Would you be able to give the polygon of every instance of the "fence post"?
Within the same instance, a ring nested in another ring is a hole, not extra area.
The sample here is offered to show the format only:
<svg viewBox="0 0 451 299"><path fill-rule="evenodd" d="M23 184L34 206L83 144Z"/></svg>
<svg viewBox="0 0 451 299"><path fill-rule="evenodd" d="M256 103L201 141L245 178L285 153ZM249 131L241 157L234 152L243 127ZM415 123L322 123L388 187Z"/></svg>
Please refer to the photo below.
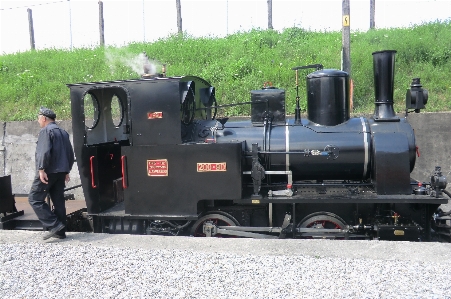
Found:
<svg viewBox="0 0 451 299"><path fill-rule="evenodd" d="M272 0L267 0L268 10L268 29L273 29L272 18Z"/></svg>
<svg viewBox="0 0 451 299"><path fill-rule="evenodd" d="M181 8L181 4L180 0L176 0L177 19L177 25L179 35L180 33L181 35L183 31L182 29L182 25Z"/></svg>
<svg viewBox="0 0 451 299"><path fill-rule="evenodd" d="M350 54L350 7L349 0L343 0L342 3L342 70L350 74L351 69Z"/></svg>
<svg viewBox="0 0 451 299"><path fill-rule="evenodd" d="M103 2L101 1L98 2L99 6L99 23L100 41L100 46L104 46L105 45L104 32L104 26L103 9Z"/></svg>
<svg viewBox="0 0 451 299"><path fill-rule="evenodd" d="M32 9L28 8L27 10L28 14L29 27L30 43L31 50L35 50L35 44L34 31L33 22L32 13Z"/></svg>
<svg viewBox="0 0 451 299"><path fill-rule="evenodd" d="M370 0L370 29L374 29L375 27L375 0Z"/></svg>

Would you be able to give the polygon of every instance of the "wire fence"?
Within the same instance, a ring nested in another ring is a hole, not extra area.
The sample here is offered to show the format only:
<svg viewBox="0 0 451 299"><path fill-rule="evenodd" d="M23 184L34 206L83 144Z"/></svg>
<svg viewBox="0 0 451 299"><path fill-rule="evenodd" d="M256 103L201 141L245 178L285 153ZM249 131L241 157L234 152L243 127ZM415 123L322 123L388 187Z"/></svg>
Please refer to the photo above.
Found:
<svg viewBox="0 0 451 299"><path fill-rule="evenodd" d="M39 50L48 48L67 49L98 46L100 41L99 22L99 3L95 0L68 0L50 1L2 1L0 9L1 30L0 55L30 50L29 23L27 9L32 9L35 48ZM177 20L175 0L135 0L125 1L103 0L104 32L105 45L121 46L134 42L151 42L177 32ZM207 1L193 0L181 0L183 27L184 32L193 36L213 36L220 37L239 31L245 31L255 28L266 29L268 23L267 0L211 0ZM310 30L341 30L342 22L342 0L273 0L273 27L277 30L295 26ZM423 22L437 20L449 20L451 16L451 0L418 0L414 1L396 0L376 0L375 18L376 28L391 27L405 27ZM370 25L370 0L351 0L351 30L368 30Z"/></svg>

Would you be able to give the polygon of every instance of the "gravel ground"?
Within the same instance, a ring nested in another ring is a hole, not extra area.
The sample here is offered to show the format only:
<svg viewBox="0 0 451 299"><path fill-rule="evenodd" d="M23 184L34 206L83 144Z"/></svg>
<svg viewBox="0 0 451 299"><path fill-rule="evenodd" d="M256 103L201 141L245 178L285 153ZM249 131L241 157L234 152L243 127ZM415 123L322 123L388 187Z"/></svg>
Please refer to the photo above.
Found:
<svg viewBox="0 0 451 299"><path fill-rule="evenodd" d="M366 241L224 239L208 238L116 235L84 233L68 233L68 238L64 240L53 239L42 241L43 232L19 231L0 231L0 298L451 298L451 243L429 243Z"/></svg>

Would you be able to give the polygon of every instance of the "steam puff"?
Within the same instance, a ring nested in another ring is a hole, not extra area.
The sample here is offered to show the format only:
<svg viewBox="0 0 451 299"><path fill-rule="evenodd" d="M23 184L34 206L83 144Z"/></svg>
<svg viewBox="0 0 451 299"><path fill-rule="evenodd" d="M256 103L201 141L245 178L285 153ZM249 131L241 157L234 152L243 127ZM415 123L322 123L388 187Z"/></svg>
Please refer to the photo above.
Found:
<svg viewBox="0 0 451 299"><path fill-rule="evenodd" d="M156 67L159 63L152 61L150 61L147 56L143 53L138 54L138 55L130 53L124 53L116 52L111 49L105 49L105 57L109 66L112 71L119 66L126 66L132 69L136 73L140 76L144 74L155 75L156 73Z"/></svg>

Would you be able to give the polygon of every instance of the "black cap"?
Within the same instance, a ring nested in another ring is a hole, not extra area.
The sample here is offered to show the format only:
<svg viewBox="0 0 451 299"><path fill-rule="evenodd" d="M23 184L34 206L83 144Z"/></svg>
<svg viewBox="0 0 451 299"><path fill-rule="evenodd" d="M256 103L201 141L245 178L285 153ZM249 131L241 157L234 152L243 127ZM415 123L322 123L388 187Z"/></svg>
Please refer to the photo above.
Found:
<svg viewBox="0 0 451 299"><path fill-rule="evenodd" d="M39 113L41 115L43 115L47 117L52 119L56 119L56 115L52 110L45 107L41 107Z"/></svg>

